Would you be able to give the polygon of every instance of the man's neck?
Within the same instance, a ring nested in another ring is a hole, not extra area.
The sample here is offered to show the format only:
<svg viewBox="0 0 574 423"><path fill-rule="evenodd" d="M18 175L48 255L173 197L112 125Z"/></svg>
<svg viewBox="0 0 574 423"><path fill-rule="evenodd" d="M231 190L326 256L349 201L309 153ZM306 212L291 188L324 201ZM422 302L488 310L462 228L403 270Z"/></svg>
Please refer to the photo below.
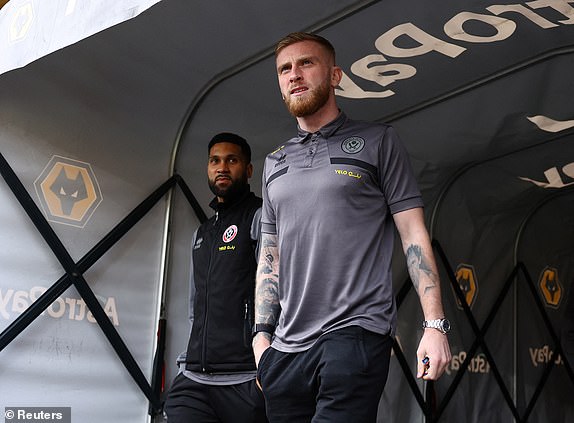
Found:
<svg viewBox="0 0 574 423"><path fill-rule="evenodd" d="M335 102L334 101L326 103L326 105L313 114L308 116L300 117L297 118L297 121L300 128L307 132L312 133L316 132L324 126L329 123L336 119L340 112Z"/></svg>
<svg viewBox="0 0 574 423"><path fill-rule="evenodd" d="M230 207L235 203L239 201L244 197L249 194L250 190L250 186L251 185L247 184L236 192L231 193L224 198L224 197L217 196L211 204L210 204L212 208L222 209L226 209Z"/></svg>

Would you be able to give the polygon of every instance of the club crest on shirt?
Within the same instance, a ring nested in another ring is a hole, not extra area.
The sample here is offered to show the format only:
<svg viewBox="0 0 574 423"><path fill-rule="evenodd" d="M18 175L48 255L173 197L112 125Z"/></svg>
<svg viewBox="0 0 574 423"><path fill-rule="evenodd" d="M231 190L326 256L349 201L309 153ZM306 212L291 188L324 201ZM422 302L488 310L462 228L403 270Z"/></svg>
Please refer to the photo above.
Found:
<svg viewBox="0 0 574 423"><path fill-rule="evenodd" d="M341 149L345 152L349 154L355 154L359 152L363 149L365 144L365 140L360 137L354 136L344 140L341 145Z"/></svg>
<svg viewBox="0 0 574 423"><path fill-rule="evenodd" d="M238 232L238 229L236 225L230 225L224 232L222 238L223 242L228 243L232 241L236 236Z"/></svg>

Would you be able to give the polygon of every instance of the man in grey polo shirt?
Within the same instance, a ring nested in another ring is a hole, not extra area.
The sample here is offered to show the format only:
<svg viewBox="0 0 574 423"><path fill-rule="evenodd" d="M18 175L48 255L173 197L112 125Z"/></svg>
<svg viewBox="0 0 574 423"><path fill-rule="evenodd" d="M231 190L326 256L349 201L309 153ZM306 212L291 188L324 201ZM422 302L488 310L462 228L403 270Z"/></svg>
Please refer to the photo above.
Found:
<svg viewBox="0 0 574 423"><path fill-rule="evenodd" d="M281 40L276 47L276 62L280 88L288 110L297 118L298 134L267 156L263 176L263 205L259 263L257 272L255 321L253 347L270 422L376 422L377 406L386 381L393 334L396 326L396 311L392 289L391 262L395 225L400 235L410 275L420 299L426 327L418 349L418 378L434 380L442 374L451 357L446 334L450 326L443 313L438 274L422 210L423 203L405 151L393 129L386 125L351 121L336 105L334 90L341 80L342 72L335 64L335 51L327 40L312 34L294 33Z"/></svg>

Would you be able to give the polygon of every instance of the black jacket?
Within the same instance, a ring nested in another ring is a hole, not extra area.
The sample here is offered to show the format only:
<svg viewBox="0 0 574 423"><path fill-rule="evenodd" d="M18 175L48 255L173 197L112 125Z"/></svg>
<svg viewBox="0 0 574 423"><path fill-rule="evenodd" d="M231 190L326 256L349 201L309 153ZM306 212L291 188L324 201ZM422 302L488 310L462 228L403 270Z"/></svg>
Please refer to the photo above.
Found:
<svg viewBox="0 0 574 423"><path fill-rule="evenodd" d="M256 241L251 240L251 227L255 213L261 206L262 200L248 190L233 202L217 203L215 199L210 206L216 210L216 215L200 226L197 232L192 254L195 291L193 310L193 324L187 350L186 369L192 371L214 373L229 373L256 370L251 344L251 329L253 322L253 305L255 288L256 256Z"/></svg>

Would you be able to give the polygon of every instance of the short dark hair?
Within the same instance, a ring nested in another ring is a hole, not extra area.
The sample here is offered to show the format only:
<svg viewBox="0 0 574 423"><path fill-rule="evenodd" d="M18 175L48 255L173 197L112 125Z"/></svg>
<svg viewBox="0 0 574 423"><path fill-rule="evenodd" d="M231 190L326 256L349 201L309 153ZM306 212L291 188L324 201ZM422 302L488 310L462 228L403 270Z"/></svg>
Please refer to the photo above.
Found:
<svg viewBox="0 0 574 423"><path fill-rule="evenodd" d="M332 55L334 63L335 61L335 50L332 44L328 40L323 37L316 34L301 32L293 32L284 37L276 44L275 49L275 57L285 48L293 44L305 41L312 41L318 43L326 49L328 53Z"/></svg>
<svg viewBox="0 0 574 423"><path fill-rule="evenodd" d="M221 132L223 133L216 134L210 141L208 145L208 155L214 144L225 142L235 144L241 147L242 153L247 162L247 163L251 163L251 149L249 145L246 140L242 137L236 134L228 132Z"/></svg>

